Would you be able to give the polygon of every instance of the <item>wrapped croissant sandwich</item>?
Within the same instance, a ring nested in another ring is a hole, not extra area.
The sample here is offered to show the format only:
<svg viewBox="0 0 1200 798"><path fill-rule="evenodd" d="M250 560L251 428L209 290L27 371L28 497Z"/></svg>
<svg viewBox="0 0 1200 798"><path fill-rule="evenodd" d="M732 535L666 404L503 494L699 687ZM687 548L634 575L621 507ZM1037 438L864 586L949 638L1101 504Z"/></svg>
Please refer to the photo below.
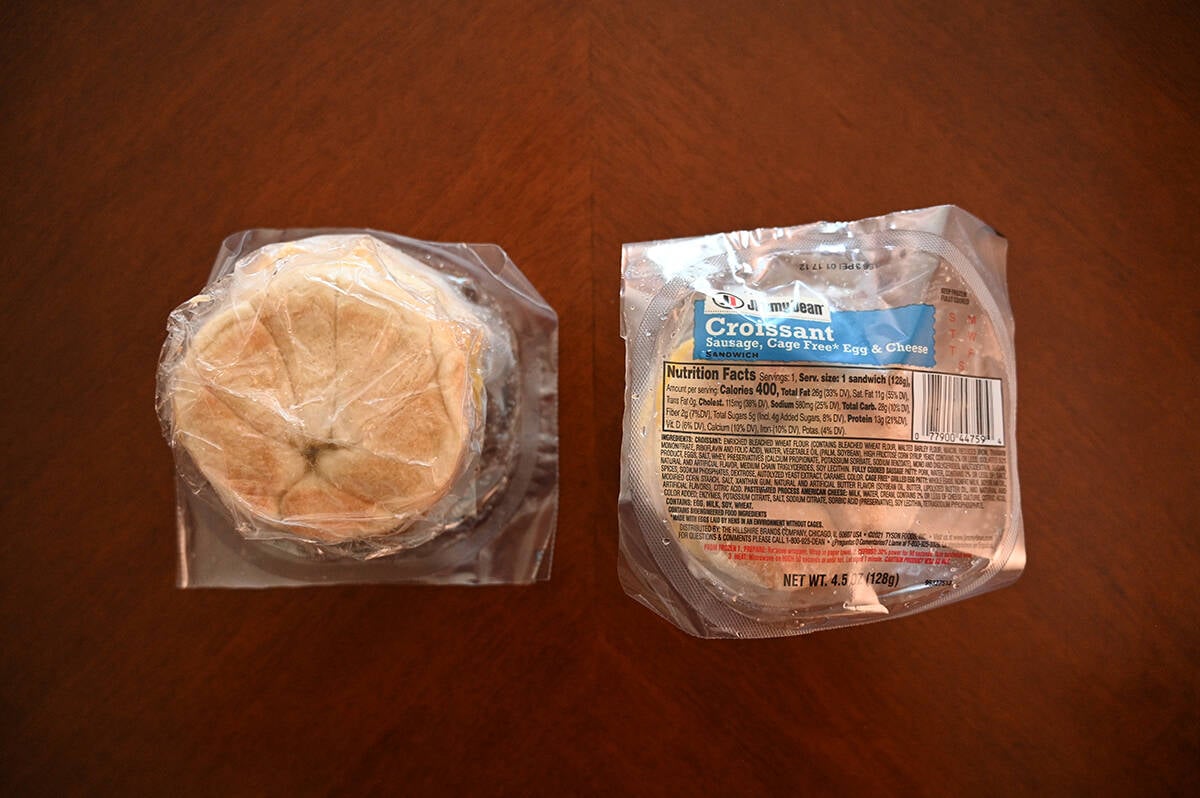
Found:
<svg viewBox="0 0 1200 798"><path fill-rule="evenodd" d="M864 220L742 231L693 238L626 244L623 251L622 318L627 370L620 507L620 577L627 593L689 633L705 637L775 637L896 618L1002 587L1016 580L1026 562L1016 458L1016 378L1012 318L1005 281L1005 241L983 222L955 206L939 206Z"/></svg>
<svg viewBox="0 0 1200 798"><path fill-rule="evenodd" d="M497 248L429 244L367 230L295 236L275 231L254 231L228 240L208 288L173 313L159 371L159 416L176 458L180 489L181 584L292 584L316 581L530 581L548 572L556 487L556 420L554 416L554 314ZM539 523L519 531L508 528L531 511Z"/></svg>

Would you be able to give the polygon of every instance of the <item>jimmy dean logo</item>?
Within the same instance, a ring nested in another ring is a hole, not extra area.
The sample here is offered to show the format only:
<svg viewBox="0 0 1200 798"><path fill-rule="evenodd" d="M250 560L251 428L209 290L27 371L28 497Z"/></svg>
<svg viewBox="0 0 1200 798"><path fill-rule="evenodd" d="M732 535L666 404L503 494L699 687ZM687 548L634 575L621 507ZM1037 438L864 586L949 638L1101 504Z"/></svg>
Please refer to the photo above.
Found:
<svg viewBox="0 0 1200 798"><path fill-rule="evenodd" d="M737 313L830 322L829 308L825 303L815 300L772 298L768 296L749 296L741 293L723 292L715 292L705 296L704 312L711 315L718 314Z"/></svg>

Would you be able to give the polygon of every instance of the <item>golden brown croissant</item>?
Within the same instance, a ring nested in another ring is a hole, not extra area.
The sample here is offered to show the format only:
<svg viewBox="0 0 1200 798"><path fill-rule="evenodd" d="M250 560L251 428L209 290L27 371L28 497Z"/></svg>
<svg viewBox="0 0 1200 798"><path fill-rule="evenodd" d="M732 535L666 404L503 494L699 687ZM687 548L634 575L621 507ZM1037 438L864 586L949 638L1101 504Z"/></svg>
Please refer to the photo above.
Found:
<svg viewBox="0 0 1200 798"><path fill-rule="evenodd" d="M401 529L433 508L450 490L463 470L479 411L469 372L480 333L464 304L419 263L367 236L326 236L263 248L237 270L228 293L195 331L170 381L173 435L225 503L258 526L326 543L376 536Z"/></svg>

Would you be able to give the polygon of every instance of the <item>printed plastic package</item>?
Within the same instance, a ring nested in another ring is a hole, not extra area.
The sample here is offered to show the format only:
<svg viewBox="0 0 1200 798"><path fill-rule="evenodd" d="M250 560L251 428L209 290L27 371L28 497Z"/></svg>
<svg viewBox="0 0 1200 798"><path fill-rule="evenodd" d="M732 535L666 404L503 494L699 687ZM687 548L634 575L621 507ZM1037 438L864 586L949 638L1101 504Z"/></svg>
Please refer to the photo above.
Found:
<svg viewBox="0 0 1200 798"><path fill-rule="evenodd" d="M247 587L349 582L522 583L549 578L557 504L557 316L497 246L431 243L369 230L250 230L225 239L205 290L172 312L158 370L157 411L176 461L179 586Z"/></svg>
<svg viewBox="0 0 1200 798"><path fill-rule="evenodd" d="M691 634L707 637L779 637L903 616L1009 584L1019 576L1025 561L1015 448L1016 388L1012 319L1004 277L1006 242L990 228L958 207L940 206L847 223L823 223L627 245L623 249L622 332L628 348L620 507L620 577L627 594Z"/></svg>

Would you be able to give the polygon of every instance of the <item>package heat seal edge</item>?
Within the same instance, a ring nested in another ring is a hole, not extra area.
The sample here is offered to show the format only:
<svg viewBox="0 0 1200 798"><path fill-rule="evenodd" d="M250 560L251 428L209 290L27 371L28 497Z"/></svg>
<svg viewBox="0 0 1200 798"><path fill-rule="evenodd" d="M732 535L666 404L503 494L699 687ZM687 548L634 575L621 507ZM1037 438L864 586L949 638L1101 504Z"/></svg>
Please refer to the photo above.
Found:
<svg viewBox="0 0 1200 798"><path fill-rule="evenodd" d="M700 637L774 637L901 617L1008 585L1022 573L1025 557L1016 457L1016 384L1013 322L1004 278L1006 242L986 224L955 206L939 206L850 222L814 224L624 245L622 256L622 336L626 341L626 399L621 460L619 577L627 594L685 631Z"/></svg>
<svg viewBox="0 0 1200 798"><path fill-rule="evenodd" d="M182 587L250 587L358 582L498 584L549 579L557 508L557 316L499 246L426 242L369 229L255 229L225 239L204 291L172 312L159 362L155 409L175 459L178 584Z"/></svg>

